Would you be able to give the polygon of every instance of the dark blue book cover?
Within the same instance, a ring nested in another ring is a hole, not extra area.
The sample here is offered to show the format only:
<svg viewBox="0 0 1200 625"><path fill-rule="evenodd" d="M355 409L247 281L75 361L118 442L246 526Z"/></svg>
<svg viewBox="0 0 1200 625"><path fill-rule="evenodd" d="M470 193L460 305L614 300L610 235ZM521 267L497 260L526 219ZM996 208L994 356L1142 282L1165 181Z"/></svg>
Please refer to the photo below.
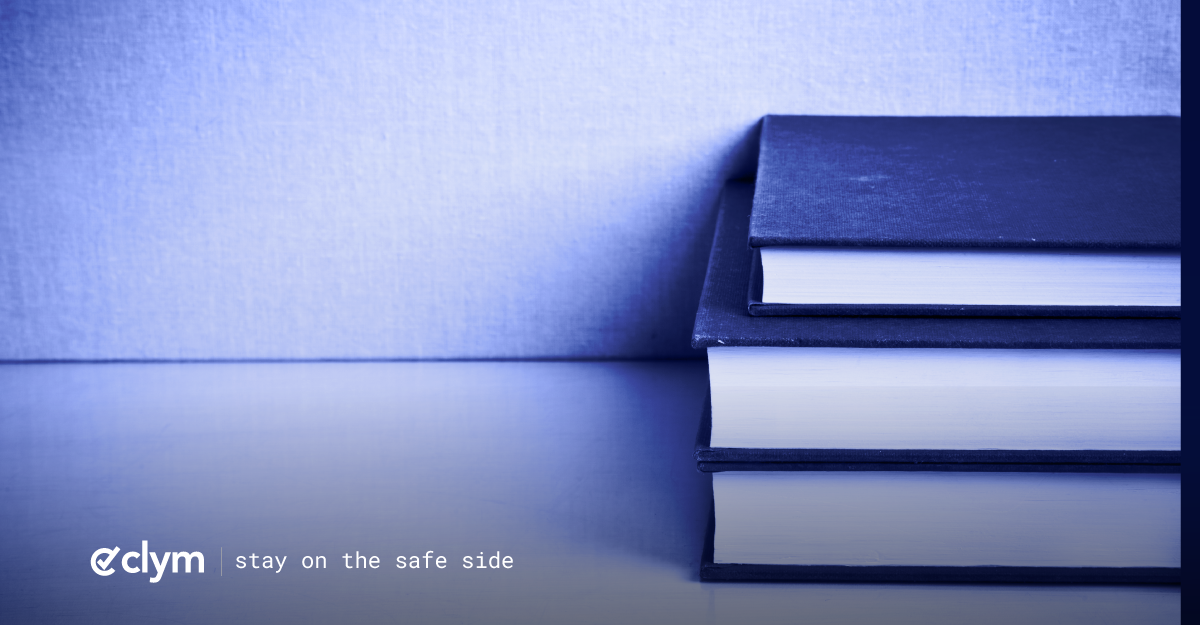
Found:
<svg viewBox="0 0 1200 625"><path fill-rule="evenodd" d="M1176 117L861 117L767 116L763 123L754 205L748 236L752 247L795 246L886 248L1131 251L1179 251L1181 244L1181 119ZM765 303L751 295L750 312L756 315L821 314L848 315L1152 317L1179 316L1180 306L1074 305L805 304Z"/></svg>
<svg viewBox="0 0 1200 625"><path fill-rule="evenodd" d="M1181 321L1177 318L1145 319L1094 318L1042 318L831 316L750 316L746 304L754 254L747 242L752 201L756 198L754 183L729 183L724 190L708 271L697 313L692 339L694 349L721 346L847 347L942 347L1018 349L1181 349Z"/></svg>

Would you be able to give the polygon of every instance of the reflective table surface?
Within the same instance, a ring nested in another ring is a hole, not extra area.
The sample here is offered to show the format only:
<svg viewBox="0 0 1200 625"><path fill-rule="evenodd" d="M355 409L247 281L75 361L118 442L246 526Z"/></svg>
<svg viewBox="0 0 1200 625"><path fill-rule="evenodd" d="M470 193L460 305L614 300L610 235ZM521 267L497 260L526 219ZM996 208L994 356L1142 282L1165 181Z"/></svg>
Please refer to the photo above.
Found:
<svg viewBox="0 0 1200 625"><path fill-rule="evenodd" d="M1180 620L1179 588L1125 587L703 584L697 574L711 502L711 477L696 471L692 453L706 388L706 365L701 362L525 362L22 364L0 365L0 529L0 622L125 623L308 622L523 623L871 623L1166 623Z"/></svg>

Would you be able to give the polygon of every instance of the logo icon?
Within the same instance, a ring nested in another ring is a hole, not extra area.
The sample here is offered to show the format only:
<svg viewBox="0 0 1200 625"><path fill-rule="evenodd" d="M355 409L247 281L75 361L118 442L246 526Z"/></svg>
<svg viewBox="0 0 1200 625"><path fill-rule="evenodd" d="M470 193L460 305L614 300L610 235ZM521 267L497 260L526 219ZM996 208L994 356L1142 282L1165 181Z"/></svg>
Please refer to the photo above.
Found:
<svg viewBox="0 0 1200 625"><path fill-rule="evenodd" d="M120 551L120 547L115 547L111 549L105 548L97 549L92 555L90 561L92 569L97 575L104 576L110 575L116 571L109 567L113 560ZM107 553L107 557L101 560L100 556Z"/></svg>

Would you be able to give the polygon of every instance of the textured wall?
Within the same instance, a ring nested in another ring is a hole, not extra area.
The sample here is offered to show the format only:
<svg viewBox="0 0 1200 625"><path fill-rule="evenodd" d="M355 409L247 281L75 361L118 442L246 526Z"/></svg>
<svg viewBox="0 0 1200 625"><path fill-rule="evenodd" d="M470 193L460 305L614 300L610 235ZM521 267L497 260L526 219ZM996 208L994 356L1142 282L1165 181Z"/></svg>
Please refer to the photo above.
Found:
<svg viewBox="0 0 1200 625"><path fill-rule="evenodd" d="M0 14L0 359L611 357L690 355L687 343L705 266L717 189L747 159L746 138L764 113L857 114L1180 114L1180 8L1177 2L936 1L905 3L839 0L803 3L643 2L345 2L336 10L321 2L124 2L4 1Z"/></svg>

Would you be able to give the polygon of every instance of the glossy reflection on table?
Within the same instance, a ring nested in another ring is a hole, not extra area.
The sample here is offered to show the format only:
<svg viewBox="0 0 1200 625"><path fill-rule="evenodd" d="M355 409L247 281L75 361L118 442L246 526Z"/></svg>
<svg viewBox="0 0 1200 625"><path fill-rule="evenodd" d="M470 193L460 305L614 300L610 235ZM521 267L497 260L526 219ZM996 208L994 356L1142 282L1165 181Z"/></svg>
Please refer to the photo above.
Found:
<svg viewBox="0 0 1200 625"><path fill-rule="evenodd" d="M980 586L700 584L696 573L710 506L711 477L697 472L691 453L707 382L703 361L670 362L524 362L44 364L0 365L0 469L4 498L0 521L5 558L0 573L0 620L7 622L421 622L604 623L627 622L1034 623L1179 622L1179 589ZM88 557L101 546L138 550L145 539L151 551L203 551L206 573L166 573L153 585L148 574L115 573L105 578L92 573ZM396 569L396 557L426 554L446 556L447 568ZM236 567L236 555L288 556L281 571ZM463 556L512 556L512 569L463 569ZM379 557L380 568L346 569L346 554ZM303 569L305 556L326 556L327 569Z"/></svg>

